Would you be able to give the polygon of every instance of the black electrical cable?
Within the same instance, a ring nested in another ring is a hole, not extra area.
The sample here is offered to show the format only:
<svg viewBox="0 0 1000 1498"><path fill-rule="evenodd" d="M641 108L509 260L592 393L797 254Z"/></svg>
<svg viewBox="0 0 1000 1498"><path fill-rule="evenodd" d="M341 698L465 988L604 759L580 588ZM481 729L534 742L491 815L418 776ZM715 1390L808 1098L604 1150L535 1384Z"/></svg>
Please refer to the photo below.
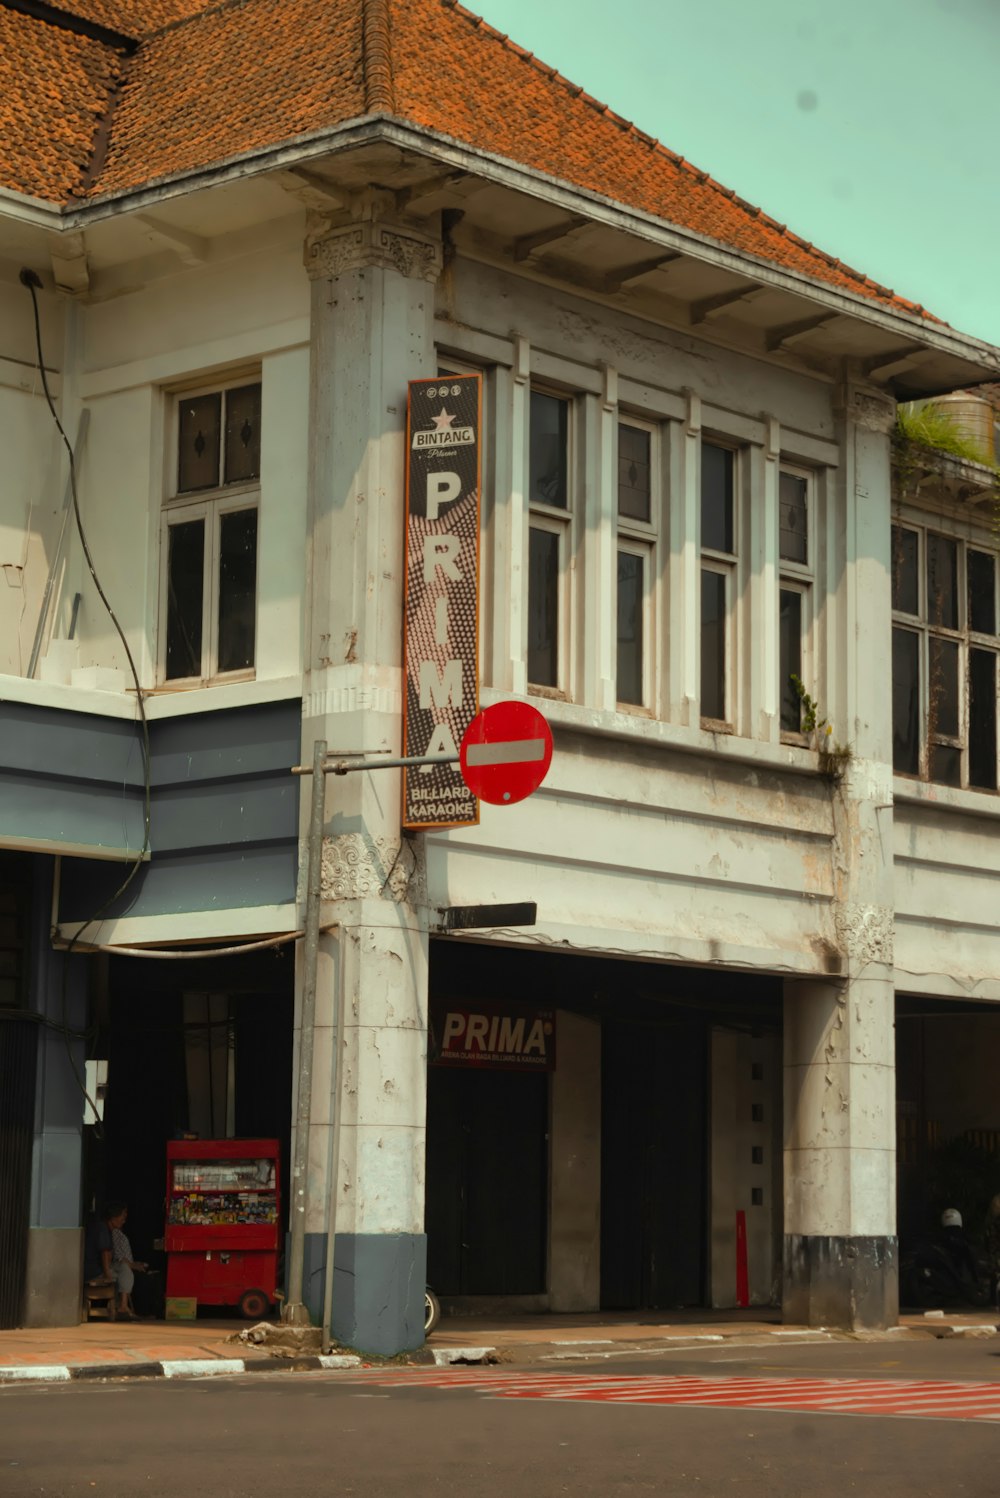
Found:
<svg viewBox="0 0 1000 1498"><path fill-rule="evenodd" d="M62 1032L72 1073L96 1120L100 1115L87 1091L85 1081L80 1075L72 1051L71 1036L87 1036L88 1032L73 1031L68 1023L68 978L71 953L85 931L100 920L107 909L117 901L133 881L144 861L150 845L151 766L149 730L142 689L134 659L125 634L100 581L84 529L79 503L75 456L52 397L45 367L37 292L43 285L36 272L26 267L20 271L20 281L30 291L33 309L37 364L47 405L68 455L70 486L75 522L83 553L96 590L122 644L134 683L141 728L141 746L143 765L143 844L122 883L76 931L65 948L61 986Z"/></svg>

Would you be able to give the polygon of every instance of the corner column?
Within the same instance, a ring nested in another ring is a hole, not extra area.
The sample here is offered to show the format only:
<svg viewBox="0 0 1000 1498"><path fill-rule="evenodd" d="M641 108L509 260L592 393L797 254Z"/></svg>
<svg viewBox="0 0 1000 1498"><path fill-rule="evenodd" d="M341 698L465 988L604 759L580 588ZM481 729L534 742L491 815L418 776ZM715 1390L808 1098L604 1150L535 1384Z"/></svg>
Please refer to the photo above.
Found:
<svg viewBox="0 0 1000 1498"><path fill-rule="evenodd" d="M831 685L832 739L846 750L828 759L833 807L834 915L839 953L831 955L827 980L786 982L784 994L785 1239L783 1308L786 1321L851 1329L880 1329L897 1324L898 1278L896 1226L891 700L882 673L871 669L871 641L890 639L890 438L895 406L882 393L848 381L842 389L839 413L843 459L836 502L845 520L833 571L841 579L830 632L826 679Z"/></svg>
<svg viewBox="0 0 1000 1498"><path fill-rule="evenodd" d="M308 1189L305 1298L315 1319L321 1316L328 1235L335 1216L336 1241L331 1330L337 1341L367 1351L390 1355L422 1345L426 1247L423 1230L428 940L420 839L400 835L400 773L387 770L328 778L324 831L321 924L329 930L322 937L317 981ZM405 418L408 380L435 374L434 285L441 268L440 239L426 228L392 221L392 196L369 191L346 218L313 224L306 245L306 266L312 282L309 600L303 709L303 762L311 760L313 742L322 737L331 750L374 757L401 753Z"/></svg>

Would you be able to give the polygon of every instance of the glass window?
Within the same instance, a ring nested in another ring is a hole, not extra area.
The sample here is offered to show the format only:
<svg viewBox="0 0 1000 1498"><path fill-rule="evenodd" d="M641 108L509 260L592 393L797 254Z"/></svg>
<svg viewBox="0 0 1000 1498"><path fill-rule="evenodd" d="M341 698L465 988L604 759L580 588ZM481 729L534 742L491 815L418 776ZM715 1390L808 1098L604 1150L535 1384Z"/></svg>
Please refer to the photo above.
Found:
<svg viewBox="0 0 1000 1498"><path fill-rule="evenodd" d="M565 509L568 504L568 437L569 413L567 401L533 389L530 398L529 475L529 502Z"/></svg>
<svg viewBox="0 0 1000 1498"><path fill-rule="evenodd" d="M956 737L959 733L959 647L956 641L935 636L930 637L930 676L929 680L931 732L949 737Z"/></svg>
<svg viewBox="0 0 1000 1498"><path fill-rule="evenodd" d="M177 491L166 499L163 532L160 676L165 682L210 681L217 676L253 670L255 660L257 583L258 497L250 488L259 481L261 446L261 382L255 381L208 392L181 395L176 401ZM237 484L251 491L235 500L231 491Z"/></svg>
<svg viewBox="0 0 1000 1498"><path fill-rule="evenodd" d="M917 532L897 526L892 528L892 607L900 612L916 616L919 612L919 572L918 557L919 537Z"/></svg>
<svg viewBox="0 0 1000 1498"><path fill-rule="evenodd" d="M802 703L792 679L793 675L802 679L802 638L803 624L802 611L803 595L799 590L781 589L779 625L780 639L780 669L781 685L780 712L781 730L795 734L801 731Z"/></svg>
<svg viewBox="0 0 1000 1498"><path fill-rule="evenodd" d="M643 650L644 574L643 557L620 549L618 555L617 610L617 701L637 705L643 704Z"/></svg>
<svg viewBox="0 0 1000 1498"><path fill-rule="evenodd" d="M995 577L996 571L995 558L987 553L969 549L967 555L969 610L969 623L971 631L992 636L996 635L996 590Z"/></svg>
<svg viewBox="0 0 1000 1498"><path fill-rule="evenodd" d="M782 470L779 477L779 552L782 560L803 565L808 563L808 482L805 477Z"/></svg>
<svg viewBox="0 0 1000 1498"><path fill-rule="evenodd" d="M179 416L178 491L182 493L217 487L219 483L220 433L222 394L214 393L200 396L182 398L178 407Z"/></svg>
<svg viewBox="0 0 1000 1498"><path fill-rule="evenodd" d="M1000 677L996 554L935 531L896 526L893 533L893 608L911 628L894 628L893 673L894 719L894 766L900 773L919 774L946 785L996 791L1000 785L998 777L997 685ZM925 591L921 598L918 582L922 576Z"/></svg>
<svg viewBox="0 0 1000 1498"><path fill-rule="evenodd" d="M929 622L934 625L950 629L958 629L957 542L932 532L927 532L927 593Z"/></svg>
<svg viewBox="0 0 1000 1498"><path fill-rule="evenodd" d="M528 679L533 684L554 687L559 683L559 535L551 531L531 526L529 540Z"/></svg>
<svg viewBox="0 0 1000 1498"><path fill-rule="evenodd" d="M203 518L170 526L168 530L166 668L165 673L168 680L198 677L202 675L203 613L205 526Z"/></svg>
<svg viewBox="0 0 1000 1498"><path fill-rule="evenodd" d="M222 514L220 521L218 630L218 669L220 673L249 668L254 664L256 605L257 509L252 508Z"/></svg>
<svg viewBox="0 0 1000 1498"><path fill-rule="evenodd" d="M226 391L225 396L226 418L225 445L225 483L249 481L258 478L260 473L260 437L261 387L258 383Z"/></svg>
<svg viewBox="0 0 1000 1498"><path fill-rule="evenodd" d="M894 627L892 634L893 752L894 768L900 773L917 775L920 768L920 698L919 681L920 635L913 631Z"/></svg>
<svg viewBox="0 0 1000 1498"><path fill-rule="evenodd" d="M969 784L977 788L996 790L998 786L997 765L997 660L995 652L971 649L970 654L969 683Z"/></svg>
<svg viewBox="0 0 1000 1498"><path fill-rule="evenodd" d="M701 716L723 722L727 719L726 647L727 617L727 579L724 573L703 569L701 573Z"/></svg>
<svg viewBox="0 0 1000 1498"><path fill-rule="evenodd" d="M701 544L703 549L732 554L734 550L734 452L707 442L701 444Z"/></svg>
<svg viewBox="0 0 1000 1498"><path fill-rule="evenodd" d="M618 514L623 518L648 523L651 518L651 435L649 431L620 422L618 429Z"/></svg>

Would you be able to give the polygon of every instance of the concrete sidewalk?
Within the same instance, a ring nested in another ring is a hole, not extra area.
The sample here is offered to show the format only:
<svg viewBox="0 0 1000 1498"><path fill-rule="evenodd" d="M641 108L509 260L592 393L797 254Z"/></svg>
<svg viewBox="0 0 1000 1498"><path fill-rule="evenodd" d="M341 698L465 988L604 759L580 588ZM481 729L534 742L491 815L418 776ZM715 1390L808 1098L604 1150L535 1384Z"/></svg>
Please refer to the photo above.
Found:
<svg viewBox="0 0 1000 1498"><path fill-rule="evenodd" d="M744 1343L839 1340L852 1334L782 1324L779 1313L762 1308L740 1312L600 1313L511 1317L446 1317L415 1360L449 1362L486 1357L516 1363L589 1357L601 1360L633 1351L656 1352L729 1341ZM345 1359L283 1354L232 1339L249 1324L234 1318L189 1322L93 1322L67 1328L0 1331L0 1382L53 1378L197 1374L345 1366ZM872 1337L915 1336L996 1335L999 1320L995 1311L935 1315L903 1315L898 1328Z"/></svg>

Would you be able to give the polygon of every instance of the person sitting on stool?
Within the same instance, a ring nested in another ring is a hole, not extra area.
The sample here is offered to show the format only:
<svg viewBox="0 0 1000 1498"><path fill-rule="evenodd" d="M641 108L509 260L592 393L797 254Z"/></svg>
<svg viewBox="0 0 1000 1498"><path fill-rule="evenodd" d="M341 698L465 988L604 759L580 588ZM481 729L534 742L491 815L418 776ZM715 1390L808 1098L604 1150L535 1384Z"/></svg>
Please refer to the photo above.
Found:
<svg viewBox="0 0 1000 1498"><path fill-rule="evenodd" d="M84 1276L88 1283L114 1282L118 1297L117 1314L128 1319L136 1319L131 1300L135 1271L145 1271L145 1265L132 1260L131 1247L121 1231L127 1215L127 1206L120 1202L108 1202L101 1217L95 1217L88 1226L85 1249ZM122 1257L115 1258L115 1232L119 1237L123 1251Z"/></svg>

